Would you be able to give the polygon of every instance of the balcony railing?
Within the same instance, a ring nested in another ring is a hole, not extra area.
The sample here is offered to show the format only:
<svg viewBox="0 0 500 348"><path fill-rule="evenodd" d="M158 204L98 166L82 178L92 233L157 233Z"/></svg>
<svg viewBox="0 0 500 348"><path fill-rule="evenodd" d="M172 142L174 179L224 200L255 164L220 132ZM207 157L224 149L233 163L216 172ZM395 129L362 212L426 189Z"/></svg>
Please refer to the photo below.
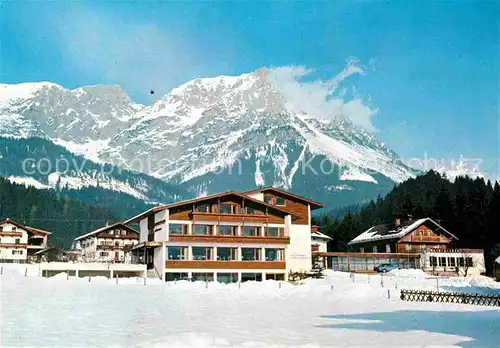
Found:
<svg viewBox="0 0 500 348"><path fill-rule="evenodd" d="M173 242L196 242L219 243L224 243L247 244L290 244L290 238L285 236L279 237L257 236L237 236L215 235L179 235L170 235L169 240Z"/></svg>

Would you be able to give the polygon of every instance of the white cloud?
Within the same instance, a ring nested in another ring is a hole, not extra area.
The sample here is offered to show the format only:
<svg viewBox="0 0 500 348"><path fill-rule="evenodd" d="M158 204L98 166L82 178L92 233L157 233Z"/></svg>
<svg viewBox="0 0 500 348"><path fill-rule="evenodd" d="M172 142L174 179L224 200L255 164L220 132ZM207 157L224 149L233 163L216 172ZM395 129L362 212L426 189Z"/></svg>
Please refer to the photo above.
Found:
<svg viewBox="0 0 500 348"><path fill-rule="evenodd" d="M343 116L348 118L355 124L360 126L369 131L376 131L371 119L378 111L372 108L358 95L349 100L345 100L345 95L346 89L341 87L345 80L354 75L364 75L364 71L359 65L357 59L353 58L349 58L345 67L340 73L325 81L317 79L307 81L306 78L311 76L314 70L303 66L289 66L273 68L270 75L271 80L284 96L290 107L299 112L305 112L324 119L330 119Z"/></svg>

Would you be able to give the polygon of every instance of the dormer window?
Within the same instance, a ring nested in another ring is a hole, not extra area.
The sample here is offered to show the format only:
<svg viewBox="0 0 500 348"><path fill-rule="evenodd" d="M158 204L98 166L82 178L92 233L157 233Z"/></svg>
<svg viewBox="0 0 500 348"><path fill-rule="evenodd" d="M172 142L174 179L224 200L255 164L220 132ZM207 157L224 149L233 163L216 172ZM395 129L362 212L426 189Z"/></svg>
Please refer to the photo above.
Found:
<svg viewBox="0 0 500 348"><path fill-rule="evenodd" d="M235 214L236 212L236 206L232 204L229 204L223 203L221 204L220 205L220 213L225 214Z"/></svg>
<svg viewBox="0 0 500 348"><path fill-rule="evenodd" d="M276 205L279 206L285 206L286 204L286 202L284 198L282 197L276 197Z"/></svg>
<svg viewBox="0 0 500 348"><path fill-rule="evenodd" d="M197 204L196 211L198 212L209 213L210 211L210 205L208 204L199 204L198 206Z"/></svg>
<svg viewBox="0 0 500 348"><path fill-rule="evenodd" d="M264 197L264 202L268 204L271 204L272 205L274 200L273 197L274 196L266 195Z"/></svg>

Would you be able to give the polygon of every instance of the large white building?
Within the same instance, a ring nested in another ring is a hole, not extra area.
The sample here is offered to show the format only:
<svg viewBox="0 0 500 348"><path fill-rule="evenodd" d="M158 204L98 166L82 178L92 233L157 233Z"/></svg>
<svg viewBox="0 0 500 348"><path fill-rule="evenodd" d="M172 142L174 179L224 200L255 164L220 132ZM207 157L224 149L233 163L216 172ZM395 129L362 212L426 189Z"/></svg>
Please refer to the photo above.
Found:
<svg viewBox="0 0 500 348"><path fill-rule="evenodd" d="M73 249L81 252L81 260L85 262L125 262L125 249L138 243L139 233L133 229L121 223L108 225L85 234L74 239L73 245Z"/></svg>
<svg viewBox="0 0 500 348"><path fill-rule="evenodd" d="M47 237L52 234L50 232L28 226L23 225L11 219L8 218L0 222L0 262L15 263L24 263L30 260L31 256L38 251L47 248Z"/></svg>
<svg viewBox="0 0 500 348"><path fill-rule="evenodd" d="M140 223L140 243L134 247L132 253L148 266L151 271L168 281L183 278L190 278L196 280L216 280L220 282L231 282L268 279L285 280L289 271L304 272L311 270L313 239L311 221L311 211L323 207L320 203L271 187L267 187L244 193L231 191L153 208L125 222L126 223ZM326 238L318 237L323 243Z"/></svg>

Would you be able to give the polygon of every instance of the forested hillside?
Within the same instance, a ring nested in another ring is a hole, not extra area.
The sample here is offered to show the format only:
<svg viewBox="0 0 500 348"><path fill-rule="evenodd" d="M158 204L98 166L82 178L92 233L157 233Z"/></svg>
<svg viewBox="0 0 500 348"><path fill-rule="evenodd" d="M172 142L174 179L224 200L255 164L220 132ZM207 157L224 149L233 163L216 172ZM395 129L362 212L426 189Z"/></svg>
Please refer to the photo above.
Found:
<svg viewBox="0 0 500 348"><path fill-rule="evenodd" d="M104 225L108 221L118 220L119 216L111 212L108 208L101 206L92 206L63 194L57 193L53 190L41 190L12 183L0 177L0 219L11 218L21 223L53 232L53 235L49 238L49 242L62 247L68 248L75 237Z"/></svg>
<svg viewBox="0 0 500 348"><path fill-rule="evenodd" d="M456 247L480 248L485 250L487 268L491 269L494 258L500 255L500 187L498 183L493 184L480 179L473 179L466 177L459 177L453 183L434 171L430 171L426 174L413 179L408 180L397 186L384 198L380 198L365 205L361 209L354 207L341 218L336 218L327 214L318 218L318 222L323 232L332 237L333 241L330 247L332 251L344 251L348 249L347 243L353 238L373 225L390 222L397 217L406 218L409 214L415 218L430 217L441 221L442 225L460 239L456 242Z"/></svg>

